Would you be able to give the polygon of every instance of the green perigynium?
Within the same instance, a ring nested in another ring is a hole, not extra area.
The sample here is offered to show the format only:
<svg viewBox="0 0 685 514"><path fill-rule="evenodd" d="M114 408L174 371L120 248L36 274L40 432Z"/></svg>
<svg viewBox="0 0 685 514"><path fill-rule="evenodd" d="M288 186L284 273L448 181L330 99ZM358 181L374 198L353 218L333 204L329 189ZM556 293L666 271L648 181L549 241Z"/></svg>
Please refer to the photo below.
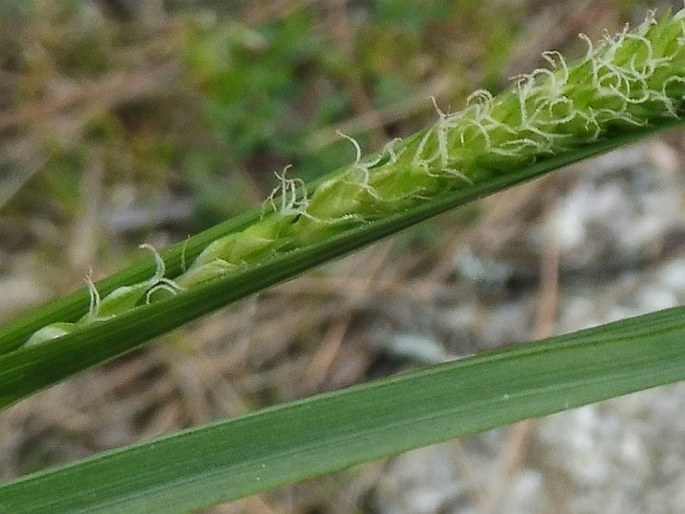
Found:
<svg viewBox="0 0 685 514"><path fill-rule="evenodd" d="M410 209L447 191L469 187L499 174L504 174L548 157L563 154L613 134L624 133L649 124L682 116L685 93L685 10L673 16L666 15L658 19L652 15L634 31L625 30L614 36L607 36L596 46L585 36L588 46L587 54L575 64L568 64L558 52L543 53L550 66L519 77L510 89L496 96L482 90L471 94L463 111L447 114L438 110L438 120L433 126L405 140L394 140L371 159L363 160L358 144L352 139L357 155L354 163L308 192L301 181L277 174L280 184L265 202L261 219L243 230L216 240L202 251L186 271L172 280L164 277L164 263L158 258L157 273L150 280L117 289L102 299L92 287L90 312L75 323L55 323L36 332L25 345L34 345L60 337L85 324L109 318L165 295L179 294L195 285L260 263L281 253L313 244L397 212Z"/></svg>

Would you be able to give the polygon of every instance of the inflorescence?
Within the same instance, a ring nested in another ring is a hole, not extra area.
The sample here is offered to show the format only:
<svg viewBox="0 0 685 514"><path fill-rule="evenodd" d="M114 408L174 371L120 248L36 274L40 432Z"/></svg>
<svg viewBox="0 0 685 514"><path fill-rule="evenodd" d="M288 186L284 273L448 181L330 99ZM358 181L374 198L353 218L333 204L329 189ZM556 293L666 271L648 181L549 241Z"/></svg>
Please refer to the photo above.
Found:
<svg viewBox="0 0 685 514"><path fill-rule="evenodd" d="M371 159L363 159L360 146L353 138L340 134L353 144L357 156L352 165L327 179L310 192L301 180L277 173L278 185L264 203L260 219L243 230L218 239L205 248L182 274L172 279L165 277L164 261L153 249L158 267L154 276L144 282L119 288L102 299L89 279L90 311L75 323L54 323L35 332L24 346L39 344L60 337L84 325L107 319L163 296L180 294L197 284L223 276L296 248L301 248L360 225L367 224L399 210L405 210L448 191L467 188L492 177L577 148L603 138L669 119L682 117L685 94L685 9L673 16L667 15L657 19L653 13L632 32L627 28L613 36L606 34L597 46L583 34L588 47L585 56L571 65L556 51L542 53L549 66L515 78L513 87L496 96L482 89L469 96L463 111L443 113L434 101L438 119L431 127L405 140L393 140Z"/></svg>

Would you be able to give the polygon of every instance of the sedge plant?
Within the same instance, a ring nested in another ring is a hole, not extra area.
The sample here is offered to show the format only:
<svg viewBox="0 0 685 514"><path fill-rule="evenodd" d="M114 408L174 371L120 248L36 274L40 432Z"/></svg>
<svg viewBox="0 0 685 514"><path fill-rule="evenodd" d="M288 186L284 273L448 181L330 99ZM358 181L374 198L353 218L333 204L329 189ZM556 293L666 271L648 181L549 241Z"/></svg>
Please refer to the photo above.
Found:
<svg viewBox="0 0 685 514"><path fill-rule="evenodd" d="M280 184L259 208L158 254L148 245L155 257L26 316L0 330L0 406L6 406L83 369L120 355L167 331L243 297L463 203L683 122L685 91L685 10L675 14L651 15L640 26L593 43L586 37L587 54L572 64L556 51L542 54L549 65L517 78L510 88L496 96L483 89L472 94L461 112L445 113L436 106L437 122L409 138L393 140L378 153L365 157L356 141L348 137L357 154L353 163L310 184L288 176L288 169L276 174ZM30 506L26 511L112 510L124 512L195 508L263 490L425 444L685 378L685 312L679 308L537 343L500 351L256 413L107 454L0 486L0 511ZM70 491L69 484L80 476L89 478L89 490ZM134 481L122 470L137 469ZM111 481L112 470L124 475Z"/></svg>

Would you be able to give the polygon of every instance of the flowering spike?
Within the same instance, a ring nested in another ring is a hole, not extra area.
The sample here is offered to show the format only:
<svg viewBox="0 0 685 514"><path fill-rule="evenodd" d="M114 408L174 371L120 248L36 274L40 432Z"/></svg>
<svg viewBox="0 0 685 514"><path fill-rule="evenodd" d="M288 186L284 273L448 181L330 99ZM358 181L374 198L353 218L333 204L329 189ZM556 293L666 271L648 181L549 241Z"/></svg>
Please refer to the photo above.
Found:
<svg viewBox="0 0 685 514"><path fill-rule="evenodd" d="M77 323L77 327L157 300L157 291L178 295L195 285L255 265L294 249L305 248L394 214L411 210L447 192L461 191L548 158L579 149L612 134L628 134L637 128L683 118L685 105L685 9L672 16L657 17L652 13L632 32L627 27L614 36L607 34L596 45L584 33L578 36L588 44L584 57L569 64L557 50L541 54L547 66L514 78L513 86L496 96L482 89L468 96L464 110L444 113L431 96L438 118L430 127L402 141L394 140L372 158L363 159L360 144L350 136L338 133L355 147L355 161L308 191L301 179L286 178L288 167L276 174L279 184L265 200L260 219L242 230L217 239L205 248L186 269L184 250L181 276L166 279L164 260L150 245L141 245L153 252L157 266L152 279L117 289L102 299L89 280L90 312ZM74 329L74 324L52 324L34 333L30 345L56 338Z"/></svg>

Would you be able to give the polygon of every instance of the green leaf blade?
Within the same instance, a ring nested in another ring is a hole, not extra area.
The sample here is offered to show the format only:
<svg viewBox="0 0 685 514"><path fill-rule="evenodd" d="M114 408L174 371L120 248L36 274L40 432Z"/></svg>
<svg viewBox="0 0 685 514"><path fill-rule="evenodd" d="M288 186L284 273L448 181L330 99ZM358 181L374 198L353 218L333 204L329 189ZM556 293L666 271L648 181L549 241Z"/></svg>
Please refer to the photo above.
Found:
<svg viewBox="0 0 685 514"><path fill-rule="evenodd" d="M23 478L0 487L0 512L179 512L227 501L429 444L477 432L530 417L541 416L685 378L685 307L679 307L525 345L521 345L270 409L105 454L77 464ZM89 483L86 490L73 485Z"/></svg>

